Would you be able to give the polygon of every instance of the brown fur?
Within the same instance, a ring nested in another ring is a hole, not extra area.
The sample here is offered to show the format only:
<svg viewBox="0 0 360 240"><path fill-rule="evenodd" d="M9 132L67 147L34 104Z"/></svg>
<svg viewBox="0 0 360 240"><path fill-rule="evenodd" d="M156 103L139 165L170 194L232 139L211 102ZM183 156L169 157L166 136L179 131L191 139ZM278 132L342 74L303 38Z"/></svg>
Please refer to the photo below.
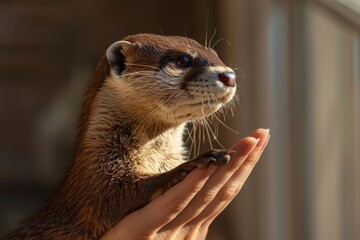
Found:
<svg viewBox="0 0 360 240"><path fill-rule="evenodd" d="M226 151L211 151L202 155L191 161L184 162L185 150L183 146L183 134L185 123L191 120L211 114L232 98L235 90L220 83L217 78L218 71L229 71L213 50L205 47L191 39L180 37L170 37L147 34L140 34L125 38L111 54L120 54L118 60L125 56L125 63L110 60L106 54L102 57L90 82L86 92L76 145L75 159L63 182L53 195L45 202L43 206L4 239L98 239L126 215L143 206L181 180L195 167L207 167L210 163L224 164L229 158ZM193 56L191 69L178 69L170 59L175 58L180 54L187 54ZM122 63L126 66L125 70L121 68Z"/></svg>

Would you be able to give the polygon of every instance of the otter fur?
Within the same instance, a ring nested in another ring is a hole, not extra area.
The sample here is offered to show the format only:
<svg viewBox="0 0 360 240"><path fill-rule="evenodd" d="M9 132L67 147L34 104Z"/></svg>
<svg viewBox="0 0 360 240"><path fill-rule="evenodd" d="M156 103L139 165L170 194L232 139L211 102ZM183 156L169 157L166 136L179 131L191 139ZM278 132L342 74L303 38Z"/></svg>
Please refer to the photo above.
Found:
<svg viewBox="0 0 360 240"><path fill-rule="evenodd" d="M188 122L209 116L230 102L234 95L236 87L234 72L221 61L215 51L189 38L177 36L163 36L151 34L136 34L114 43L109 47L99 62L86 91L73 162L63 181L55 192L33 215L26 219L4 239L98 239L126 215L142 207L180 181L196 167L206 168L210 164L222 165L230 159L227 150L211 150L189 161L185 161L187 152L184 146L183 137L185 126Z"/></svg>

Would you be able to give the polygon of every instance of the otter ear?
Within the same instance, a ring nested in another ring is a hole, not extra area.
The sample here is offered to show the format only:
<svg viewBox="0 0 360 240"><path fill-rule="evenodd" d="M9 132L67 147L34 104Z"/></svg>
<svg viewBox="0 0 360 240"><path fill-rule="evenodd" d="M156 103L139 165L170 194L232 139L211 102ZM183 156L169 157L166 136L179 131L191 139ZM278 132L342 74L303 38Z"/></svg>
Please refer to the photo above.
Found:
<svg viewBox="0 0 360 240"><path fill-rule="evenodd" d="M132 43L131 43L127 41L119 41L114 43L107 49L106 54L107 59L111 68L111 71L113 75L117 77L121 75L125 69L126 65L125 66L126 58L126 52L132 47Z"/></svg>

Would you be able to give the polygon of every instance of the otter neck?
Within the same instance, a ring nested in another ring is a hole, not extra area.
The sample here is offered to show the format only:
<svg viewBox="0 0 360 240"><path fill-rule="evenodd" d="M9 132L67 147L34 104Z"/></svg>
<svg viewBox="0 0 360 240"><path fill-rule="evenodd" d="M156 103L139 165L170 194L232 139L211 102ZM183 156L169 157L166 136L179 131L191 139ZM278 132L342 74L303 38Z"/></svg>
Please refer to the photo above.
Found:
<svg viewBox="0 0 360 240"><path fill-rule="evenodd" d="M96 112L90 115L88 129L85 133L83 145L83 149L87 154L95 157L90 160L98 164L99 159L103 159L105 165L112 161L112 158L117 159L122 158L122 161L126 161L131 158L131 162L126 163L128 170L123 172L136 172L140 174L151 174L169 171L183 162L186 151L183 142L183 134L186 123L173 127L168 127L165 125L160 126L153 123L146 126L139 124L137 120L133 120L123 112L120 116L110 111L105 111L102 113ZM77 161L83 162L83 158L79 157ZM121 156L132 156L123 158ZM118 151L121 154L117 155Z"/></svg>
<svg viewBox="0 0 360 240"><path fill-rule="evenodd" d="M87 128L83 133L81 144L83 149L91 147L95 149L105 147L104 142L109 141L117 141L118 138L111 139L113 135L120 134L122 138L126 138L129 145L129 151L135 151L148 150L155 146L154 150L160 148L166 150L169 149L159 145L166 144L175 143L180 148L171 148L172 153L177 149L179 154L183 154L184 150L182 146L183 142L182 137L186 123L173 124L169 124L159 121L159 120L148 115L138 108L136 112L132 111L125 99L122 101L117 98L110 96L117 96L105 91L99 91L92 104L90 113L87 120Z"/></svg>

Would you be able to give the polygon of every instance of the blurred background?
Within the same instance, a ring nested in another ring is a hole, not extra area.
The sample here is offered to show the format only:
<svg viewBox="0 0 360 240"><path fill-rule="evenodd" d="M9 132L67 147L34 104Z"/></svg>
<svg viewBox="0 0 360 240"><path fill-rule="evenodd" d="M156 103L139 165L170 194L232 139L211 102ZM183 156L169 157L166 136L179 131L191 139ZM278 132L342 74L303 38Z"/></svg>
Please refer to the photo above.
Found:
<svg viewBox="0 0 360 240"><path fill-rule="evenodd" d="M240 100L235 117L228 119L227 124L239 131L238 135L224 128L220 132L220 142L228 147L258 127L271 128L272 139L264 155L239 195L212 226L208 239L297 240L345 239L350 240L360 239L360 9L360 0L200 0L196 1L150 0L146 1L86 0L61 1L49 0L0 0L0 237L14 227L17 221L32 213L53 190L71 161L74 139L84 90L98 59L111 43L127 35L142 32L170 35L186 35L204 43L207 30L209 38L217 28L213 42L223 38L230 42L231 46L224 41L218 43L215 48L226 64L238 69L238 83L241 89Z"/></svg>

